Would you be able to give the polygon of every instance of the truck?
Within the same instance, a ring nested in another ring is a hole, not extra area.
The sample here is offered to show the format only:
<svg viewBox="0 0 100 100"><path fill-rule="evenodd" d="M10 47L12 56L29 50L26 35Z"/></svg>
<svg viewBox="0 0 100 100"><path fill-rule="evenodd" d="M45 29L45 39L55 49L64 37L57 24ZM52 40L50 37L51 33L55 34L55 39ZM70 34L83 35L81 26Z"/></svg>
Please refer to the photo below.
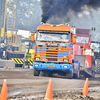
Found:
<svg viewBox="0 0 100 100"><path fill-rule="evenodd" d="M91 29L81 28L75 28L76 39L75 50L75 60L78 60L80 63L80 74L84 75L86 77L90 77L94 78L95 77L96 69L96 61L93 50L91 47Z"/></svg>
<svg viewBox="0 0 100 100"><path fill-rule="evenodd" d="M56 74L64 76L67 78L79 78L80 74L80 62L74 60L74 45L76 42L76 35L74 33L74 28L71 26L65 25L59 24L61 25L55 25L43 23L37 27L37 29L36 33L32 33L31 36L31 41L33 42L35 41L34 51L33 68L33 75L36 76L53 76L51 75Z"/></svg>

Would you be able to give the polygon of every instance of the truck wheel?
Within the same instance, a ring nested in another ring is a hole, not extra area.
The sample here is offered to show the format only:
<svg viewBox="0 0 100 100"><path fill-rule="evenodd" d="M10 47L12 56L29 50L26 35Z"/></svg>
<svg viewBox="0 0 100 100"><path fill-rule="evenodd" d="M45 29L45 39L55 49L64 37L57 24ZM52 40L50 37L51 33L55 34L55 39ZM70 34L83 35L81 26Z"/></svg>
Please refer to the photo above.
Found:
<svg viewBox="0 0 100 100"><path fill-rule="evenodd" d="M47 77L51 77L52 75L52 73L46 72L45 73L46 78Z"/></svg>
<svg viewBox="0 0 100 100"><path fill-rule="evenodd" d="M49 77L49 73L45 72L45 76L48 77Z"/></svg>
<svg viewBox="0 0 100 100"><path fill-rule="evenodd" d="M40 75L39 73L40 76L45 76L45 75L44 71L40 71Z"/></svg>
<svg viewBox="0 0 100 100"><path fill-rule="evenodd" d="M73 78L73 75L71 71L70 73L68 73L66 74L66 78L71 79Z"/></svg>
<svg viewBox="0 0 100 100"><path fill-rule="evenodd" d="M39 71L35 69L33 69L33 76L39 76Z"/></svg>
<svg viewBox="0 0 100 100"><path fill-rule="evenodd" d="M95 78L95 71L92 71L92 73L91 78Z"/></svg>
<svg viewBox="0 0 100 100"><path fill-rule="evenodd" d="M73 68L72 71L70 73L66 73L66 78L71 79L72 79L74 74L73 73Z"/></svg>

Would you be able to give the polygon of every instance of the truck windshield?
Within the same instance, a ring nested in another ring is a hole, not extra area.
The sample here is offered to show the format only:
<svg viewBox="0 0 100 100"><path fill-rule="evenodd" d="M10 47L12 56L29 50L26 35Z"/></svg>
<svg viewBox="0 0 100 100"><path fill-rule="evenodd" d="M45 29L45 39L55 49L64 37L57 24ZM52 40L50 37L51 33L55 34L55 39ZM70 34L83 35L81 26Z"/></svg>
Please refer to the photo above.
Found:
<svg viewBox="0 0 100 100"><path fill-rule="evenodd" d="M89 37L85 36L77 36L76 39L76 43L87 43L88 45L89 41Z"/></svg>
<svg viewBox="0 0 100 100"><path fill-rule="evenodd" d="M55 32L57 33L53 32L40 32L38 31L37 37L37 41L48 41L61 42L69 42L70 40L70 36L69 32L61 32L63 33Z"/></svg>

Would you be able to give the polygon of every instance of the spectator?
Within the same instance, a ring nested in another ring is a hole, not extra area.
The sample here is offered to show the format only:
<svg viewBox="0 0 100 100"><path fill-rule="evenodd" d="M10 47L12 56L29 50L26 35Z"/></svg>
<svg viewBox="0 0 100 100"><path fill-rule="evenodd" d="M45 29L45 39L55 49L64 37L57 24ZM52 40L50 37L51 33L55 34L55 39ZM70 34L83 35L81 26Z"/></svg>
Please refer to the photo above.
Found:
<svg viewBox="0 0 100 100"><path fill-rule="evenodd" d="M3 51L0 45L0 57L2 60L3 53Z"/></svg>

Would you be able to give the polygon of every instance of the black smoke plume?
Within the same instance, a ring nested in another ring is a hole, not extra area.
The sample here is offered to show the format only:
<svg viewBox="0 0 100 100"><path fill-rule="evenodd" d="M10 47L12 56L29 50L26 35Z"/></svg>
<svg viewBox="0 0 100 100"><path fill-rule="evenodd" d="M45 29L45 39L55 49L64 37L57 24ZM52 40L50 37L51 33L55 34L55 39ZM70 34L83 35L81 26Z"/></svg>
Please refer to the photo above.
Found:
<svg viewBox="0 0 100 100"><path fill-rule="evenodd" d="M53 18L53 20L51 20L51 23L54 24L59 23L61 19L64 19L64 21L69 22L72 16L67 15L72 11L74 14L74 16L78 16L78 12L79 13L84 11L84 7L86 6L88 11L91 13L91 9L90 11L91 8L97 10L100 6L100 0L41 0L42 16L42 22L46 23L48 20L50 23L50 19Z"/></svg>

